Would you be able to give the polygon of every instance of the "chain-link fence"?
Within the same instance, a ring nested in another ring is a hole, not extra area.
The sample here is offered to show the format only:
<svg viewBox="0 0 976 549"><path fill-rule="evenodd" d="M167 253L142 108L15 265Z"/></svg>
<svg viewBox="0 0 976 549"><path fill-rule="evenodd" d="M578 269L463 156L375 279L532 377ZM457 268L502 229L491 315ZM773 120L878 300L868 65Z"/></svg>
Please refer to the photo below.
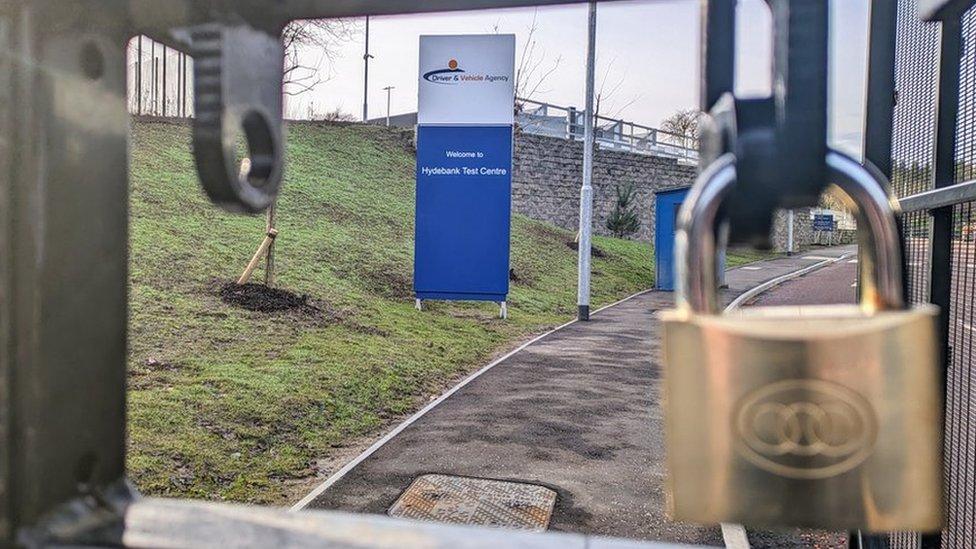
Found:
<svg viewBox="0 0 976 549"><path fill-rule="evenodd" d="M946 410L944 439L947 525L941 536L900 533L891 535L892 546L901 548L928 547L966 548L976 544L976 382L973 370L976 317L976 195L973 191L976 161L976 8L970 10L959 20L923 23L916 14L916 0L898 0L895 60L896 105L894 112L892 139L892 183L906 210L903 220L909 293L911 302L934 302L943 307L946 397Z"/></svg>

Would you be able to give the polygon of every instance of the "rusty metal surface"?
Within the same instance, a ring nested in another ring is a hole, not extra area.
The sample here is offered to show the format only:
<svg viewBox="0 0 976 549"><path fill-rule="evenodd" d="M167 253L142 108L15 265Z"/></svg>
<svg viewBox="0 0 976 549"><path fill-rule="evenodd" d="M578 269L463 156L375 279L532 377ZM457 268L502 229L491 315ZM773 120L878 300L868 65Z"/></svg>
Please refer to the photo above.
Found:
<svg viewBox="0 0 976 549"><path fill-rule="evenodd" d="M504 527L535 531L545 531L549 525L556 499L556 492L542 486L517 482L437 474L428 474L417 477L388 511L389 516L458 524Z"/></svg>

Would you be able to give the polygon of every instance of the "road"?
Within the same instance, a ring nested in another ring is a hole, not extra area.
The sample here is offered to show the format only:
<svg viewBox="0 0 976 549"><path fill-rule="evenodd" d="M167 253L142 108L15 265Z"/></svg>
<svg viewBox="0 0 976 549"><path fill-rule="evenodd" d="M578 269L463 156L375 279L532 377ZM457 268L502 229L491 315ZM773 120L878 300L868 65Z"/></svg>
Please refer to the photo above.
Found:
<svg viewBox="0 0 976 549"><path fill-rule="evenodd" d="M843 260L801 277L784 283L759 296L748 305L754 306L799 305L832 304L854 303L856 298L857 258Z"/></svg>

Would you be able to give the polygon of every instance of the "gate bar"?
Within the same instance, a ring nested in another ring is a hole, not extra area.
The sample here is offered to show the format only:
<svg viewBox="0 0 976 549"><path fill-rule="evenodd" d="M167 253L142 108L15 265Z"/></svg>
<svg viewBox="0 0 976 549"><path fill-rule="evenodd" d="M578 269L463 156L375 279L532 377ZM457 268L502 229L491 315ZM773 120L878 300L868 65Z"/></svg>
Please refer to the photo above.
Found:
<svg viewBox="0 0 976 549"><path fill-rule="evenodd" d="M962 203L976 201L976 179L965 182L920 193L899 199L902 211L907 212L931 210L950 207Z"/></svg>

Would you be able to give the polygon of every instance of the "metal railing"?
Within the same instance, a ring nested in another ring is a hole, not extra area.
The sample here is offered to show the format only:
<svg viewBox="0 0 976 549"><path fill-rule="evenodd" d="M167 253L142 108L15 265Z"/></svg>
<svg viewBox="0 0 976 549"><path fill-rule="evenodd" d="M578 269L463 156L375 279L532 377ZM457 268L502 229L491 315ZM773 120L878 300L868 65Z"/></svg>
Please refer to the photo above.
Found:
<svg viewBox="0 0 976 549"><path fill-rule="evenodd" d="M599 148L641 154L674 158L691 163L698 164L698 142L696 138L677 134L627 121L597 115L594 122L595 140ZM525 133L582 141L583 137L584 111L529 99L517 98L516 103L516 124Z"/></svg>
<svg viewBox="0 0 976 549"><path fill-rule="evenodd" d="M130 39L126 49L127 63L127 94L128 110L130 114L139 115L186 118L193 116L193 65L193 59L185 52L173 48L142 34Z"/></svg>

